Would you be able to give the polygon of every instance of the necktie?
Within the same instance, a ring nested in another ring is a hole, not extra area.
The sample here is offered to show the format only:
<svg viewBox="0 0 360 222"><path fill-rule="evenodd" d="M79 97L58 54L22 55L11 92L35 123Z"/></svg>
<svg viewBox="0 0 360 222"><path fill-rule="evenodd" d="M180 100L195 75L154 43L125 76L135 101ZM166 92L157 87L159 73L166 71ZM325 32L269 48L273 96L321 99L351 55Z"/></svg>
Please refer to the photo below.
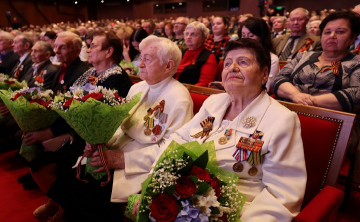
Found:
<svg viewBox="0 0 360 222"><path fill-rule="evenodd" d="M287 60L291 53L294 46L294 43L297 38L299 38L299 36L291 36L290 39L291 39L289 43L280 55L279 60L282 61L287 61Z"/></svg>

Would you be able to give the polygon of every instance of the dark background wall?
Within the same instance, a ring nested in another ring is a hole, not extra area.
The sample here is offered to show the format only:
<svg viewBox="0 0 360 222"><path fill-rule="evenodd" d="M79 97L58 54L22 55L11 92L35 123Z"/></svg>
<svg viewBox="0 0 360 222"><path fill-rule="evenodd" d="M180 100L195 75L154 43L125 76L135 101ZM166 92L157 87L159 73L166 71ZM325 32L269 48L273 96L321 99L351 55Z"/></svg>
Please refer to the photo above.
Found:
<svg viewBox="0 0 360 222"><path fill-rule="evenodd" d="M79 19L83 21L90 19L94 19L115 18L119 19L124 18L153 18L176 17L182 15L192 17L214 15L237 15L245 13L252 13L257 16L259 15L258 0L240 0L234 3L239 5L238 9L234 11L224 10L208 12L203 10L203 0L159 0L155 1L141 0L113 0L105 0L104 4L100 3L100 0L78 0L79 4L74 6L75 0L58 0L54 1L44 0L0 0L0 26L2 27L10 24L6 17L6 12L10 11L12 17L20 18L22 24L36 24L40 25L65 21L75 21ZM312 10L320 10L324 8L332 8L336 9L347 8L351 8L357 4L360 4L360 0L342 0L338 1L318 0L275 0L275 5L284 6L289 11L299 6ZM161 14L154 12L154 4L177 3L181 1L186 3L186 8L181 12ZM225 5L226 0L215 0L220 2ZM233 2L238 0L227 0Z"/></svg>

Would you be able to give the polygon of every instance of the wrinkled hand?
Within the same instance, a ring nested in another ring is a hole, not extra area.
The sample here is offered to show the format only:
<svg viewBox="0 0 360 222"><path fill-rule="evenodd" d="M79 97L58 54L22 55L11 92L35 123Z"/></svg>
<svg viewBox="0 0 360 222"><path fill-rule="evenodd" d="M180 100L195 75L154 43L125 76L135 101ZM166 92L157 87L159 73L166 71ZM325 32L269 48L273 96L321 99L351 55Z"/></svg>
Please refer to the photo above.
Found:
<svg viewBox="0 0 360 222"><path fill-rule="evenodd" d="M137 214L141 199L141 195L135 202L133 207L132 214L135 215Z"/></svg>
<svg viewBox="0 0 360 222"><path fill-rule="evenodd" d="M47 129L39 130L40 131L24 132L23 135L25 144L28 146L32 145L38 142L42 142L52 138L54 138L54 136L50 129L51 128L45 128Z"/></svg>
<svg viewBox="0 0 360 222"><path fill-rule="evenodd" d="M104 157L107 163L108 169L121 169L125 168L124 155L125 154L121 151L117 150L105 150L104 153ZM100 172L105 170L105 169L101 161L100 155L98 151L99 150L97 150L92 153L91 158L90 165L93 166L99 167L98 169L94 170L95 173ZM84 148L87 149L87 146Z"/></svg>
<svg viewBox="0 0 360 222"><path fill-rule="evenodd" d="M294 95L291 99L294 103L306 105L317 106L316 99L312 95L304 93L298 93Z"/></svg>
<svg viewBox="0 0 360 222"><path fill-rule="evenodd" d="M0 112L2 116L3 116L9 113L9 111L6 105L2 104L0 106Z"/></svg>

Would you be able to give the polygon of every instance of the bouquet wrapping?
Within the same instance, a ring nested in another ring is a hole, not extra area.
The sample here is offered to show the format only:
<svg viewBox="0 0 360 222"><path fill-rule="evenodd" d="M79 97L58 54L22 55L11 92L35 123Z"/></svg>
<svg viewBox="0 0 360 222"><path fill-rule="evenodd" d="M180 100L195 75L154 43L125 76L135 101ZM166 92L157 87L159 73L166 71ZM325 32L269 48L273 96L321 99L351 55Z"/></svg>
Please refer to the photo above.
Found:
<svg viewBox="0 0 360 222"><path fill-rule="evenodd" d="M239 178L237 174L219 168L217 163L214 145L213 141L199 145L197 141L180 145L173 141L164 152L157 162L152 174L142 185L142 196L136 220L141 222L150 221L236 221L240 221L240 213L245 201L245 196L238 191L236 187ZM130 206L126 214L131 216L132 207ZM134 202L134 195L129 198L129 204Z"/></svg>
<svg viewBox="0 0 360 222"><path fill-rule="evenodd" d="M57 96L51 107L75 130L77 134L92 146L92 151L84 153L82 159L87 157L86 172L97 180L100 180L107 175L107 181L100 182L103 187L110 179L110 174L103 154L103 150L107 149L106 144L111 138L124 119L129 116L129 112L132 108L140 99L140 94L136 95L129 102L117 95L115 90L109 90L100 86L94 86L86 85L83 87L75 88L61 96ZM99 151L101 160L105 168L105 172L95 173L93 172L97 167L90 166L91 155L95 150ZM82 180L80 177L80 163L78 166L77 175L78 179Z"/></svg>
<svg viewBox="0 0 360 222"><path fill-rule="evenodd" d="M18 90L24 88L22 87L27 87L27 84L25 80L20 83L17 79L13 78L10 78L9 76L2 73L0 73L0 90L8 90L10 89L14 91L14 90ZM0 98L0 104L3 104L2 100ZM0 113L0 118L2 118L2 116Z"/></svg>
<svg viewBox="0 0 360 222"><path fill-rule="evenodd" d="M42 91L41 89L36 87L32 88L24 88L13 92L11 91L1 90L0 97L3 101L7 107L22 131L27 132L36 131L45 128L49 127L52 122L54 122L58 115L48 107L54 97L53 91L49 90ZM31 161L36 158L39 152L37 145L28 146L23 142L21 146L20 153L27 161Z"/></svg>

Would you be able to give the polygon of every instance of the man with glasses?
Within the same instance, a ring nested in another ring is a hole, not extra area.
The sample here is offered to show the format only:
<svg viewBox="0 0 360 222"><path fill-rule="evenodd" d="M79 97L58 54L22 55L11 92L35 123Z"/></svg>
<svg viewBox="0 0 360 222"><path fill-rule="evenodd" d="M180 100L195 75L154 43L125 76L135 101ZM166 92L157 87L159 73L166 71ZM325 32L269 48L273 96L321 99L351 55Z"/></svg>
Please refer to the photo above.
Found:
<svg viewBox="0 0 360 222"><path fill-rule="evenodd" d="M309 13L306 9L302 8L297 8L290 12L289 23L290 35L285 35L278 38L274 38L272 41L277 55L279 56L279 60L284 61L288 61L295 57L298 52L309 51L311 50L316 51L320 50L321 48L319 37L306 33L306 25L309 19Z"/></svg>
<svg viewBox="0 0 360 222"><path fill-rule="evenodd" d="M174 28L173 30L175 34L175 37L172 39L171 40L177 44L181 51L184 51L186 48L184 37L184 32L186 27L189 22L189 21L187 18L183 17L178 17L175 22L174 24Z"/></svg>

